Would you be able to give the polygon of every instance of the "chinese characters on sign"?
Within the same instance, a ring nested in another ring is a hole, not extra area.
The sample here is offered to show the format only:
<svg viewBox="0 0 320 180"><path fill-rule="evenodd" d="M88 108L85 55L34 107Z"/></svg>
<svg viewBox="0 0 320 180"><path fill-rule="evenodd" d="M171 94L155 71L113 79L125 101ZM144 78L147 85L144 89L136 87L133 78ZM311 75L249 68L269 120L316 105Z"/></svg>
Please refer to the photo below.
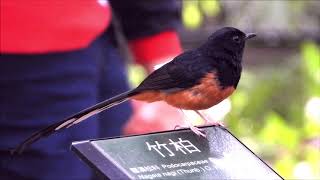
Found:
<svg viewBox="0 0 320 180"><path fill-rule="evenodd" d="M208 166L209 161L205 159L203 160L191 161L171 163L167 164L165 163L148 165L133 167L129 168L132 173L137 174L137 179L153 179L158 178L173 177L180 176L188 174L199 174L203 172L208 171L207 169L212 169ZM195 153L201 153L201 150L197 147L190 141L179 137L176 141L170 138L165 141L161 141L145 142L148 151L154 151L158 155L164 158L176 156L178 153L184 155Z"/></svg>
<svg viewBox="0 0 320 180"><path fill-rule="evenodd" d="M146 142L147 147L149 151L155 150L153 151L155 151L164 158L168 156L170 157L175 156L175 153L178 152L185 154L190 154L194 152L201 152L199 149L188 140L182 140L182 138L178 138L179 141L176 141L176 142L171 139L169 139L170 143L166 144L167 143L159 143L158 141L154 141L154 144L150 144L149 142Z"/></svg>

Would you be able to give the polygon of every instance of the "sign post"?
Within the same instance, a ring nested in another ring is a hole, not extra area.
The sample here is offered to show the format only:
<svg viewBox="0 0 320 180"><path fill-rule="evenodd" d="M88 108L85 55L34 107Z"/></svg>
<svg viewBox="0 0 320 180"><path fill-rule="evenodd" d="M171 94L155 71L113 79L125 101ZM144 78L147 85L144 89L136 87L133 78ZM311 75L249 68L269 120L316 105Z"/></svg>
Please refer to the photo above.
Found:
<svg viewBox="0 0 320 180"><path fill-rule="evenodd" d="M107 179L201 179L281 179L283 178L264 162L227 130L220 126L207 126L202 128L206 134L207 138L204 138L195 134L188 129L184 129L140 135L124 137L73 142L71 148L76 154L92 168Z"/></svg>

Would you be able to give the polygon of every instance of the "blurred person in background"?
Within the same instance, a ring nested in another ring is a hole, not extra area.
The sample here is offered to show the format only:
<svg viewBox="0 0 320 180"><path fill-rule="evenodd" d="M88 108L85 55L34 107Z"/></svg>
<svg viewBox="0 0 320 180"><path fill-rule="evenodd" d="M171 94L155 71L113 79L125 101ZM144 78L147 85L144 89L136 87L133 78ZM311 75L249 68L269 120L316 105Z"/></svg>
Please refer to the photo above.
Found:
<svg viewBox="0 0 320 180"><path fill-rule="evenodd" d="M36 131L98 102L129 89L127 84L125 64L118 51L111 25L111 7L122 25L123 30L136 61L151 72L153 66L176 55L181 52L180 42L175 29L179 23L180 17L180 2L173 0L162 0L154 1L140 0L130 4L126 1L113 0L61 1L38 1L34 0L26 1L13 1L5 0L1 2L0 90L0 150L15 146L25 138ZM129 103L124 103L96 116L74 128L41 141L28 148L22 155L12 157L9 153L0 151L0 175L1 179L89 179L92 175L89 169L68 150L72 141L98 137L114 136L121 135L123 126L130 116L131 108ZM127 129L145 126L139 116L135 115ZM138 104L135 109L143 108L144 104Z"/></svg>

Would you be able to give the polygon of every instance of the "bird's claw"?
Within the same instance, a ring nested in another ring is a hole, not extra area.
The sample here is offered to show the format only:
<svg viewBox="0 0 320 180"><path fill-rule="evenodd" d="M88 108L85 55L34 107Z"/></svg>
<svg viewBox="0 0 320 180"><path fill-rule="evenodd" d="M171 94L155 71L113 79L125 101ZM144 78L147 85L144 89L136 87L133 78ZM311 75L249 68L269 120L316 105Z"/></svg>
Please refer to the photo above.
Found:
<svg viewBox="0 0 320 180"><path fill-rule="evenodd" d="M194 126L190 126L191 131L195 133L196 135L201 136L205 138L206 138L206 136L204 130L200 129L199 128Z"/></svg>
<svg viewBox="0 0 320 180"><path fill-rule="evenodd" d="M189 127L192 132L199 136L201 136L205 138L206 138L205 131L195 126L191 125ZM174 128L174 130L185 128L186 127L184 127L180 125L176 125Z"/></svg>

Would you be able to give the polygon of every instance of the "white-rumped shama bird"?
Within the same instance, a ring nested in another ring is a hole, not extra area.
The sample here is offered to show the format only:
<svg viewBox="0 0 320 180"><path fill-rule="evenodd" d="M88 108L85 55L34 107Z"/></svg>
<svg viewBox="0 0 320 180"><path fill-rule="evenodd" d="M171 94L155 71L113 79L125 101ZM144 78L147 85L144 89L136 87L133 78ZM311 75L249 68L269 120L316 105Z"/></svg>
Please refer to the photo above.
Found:
<svg viewBox="0 0 320 180"><path fill-rule="evenodd" d="M256 36L253 32L246 34L236 28L230 27L225 27L218 30L211 35L206 42L199 47L193 50L187 51L179 55L169 62L153 72L136 88L113 97L77 113L65 119L47 127L33 134L12 151L20 153L29 145L42 138L50 135L56 132L72 126L92 116L130 99L145 101L147 102L164 101L170 105L181 109L194 110L200 115L198 110L207 109L217 104L232 94L238 85L242 69L242 58L246 40Z"/></svg>

